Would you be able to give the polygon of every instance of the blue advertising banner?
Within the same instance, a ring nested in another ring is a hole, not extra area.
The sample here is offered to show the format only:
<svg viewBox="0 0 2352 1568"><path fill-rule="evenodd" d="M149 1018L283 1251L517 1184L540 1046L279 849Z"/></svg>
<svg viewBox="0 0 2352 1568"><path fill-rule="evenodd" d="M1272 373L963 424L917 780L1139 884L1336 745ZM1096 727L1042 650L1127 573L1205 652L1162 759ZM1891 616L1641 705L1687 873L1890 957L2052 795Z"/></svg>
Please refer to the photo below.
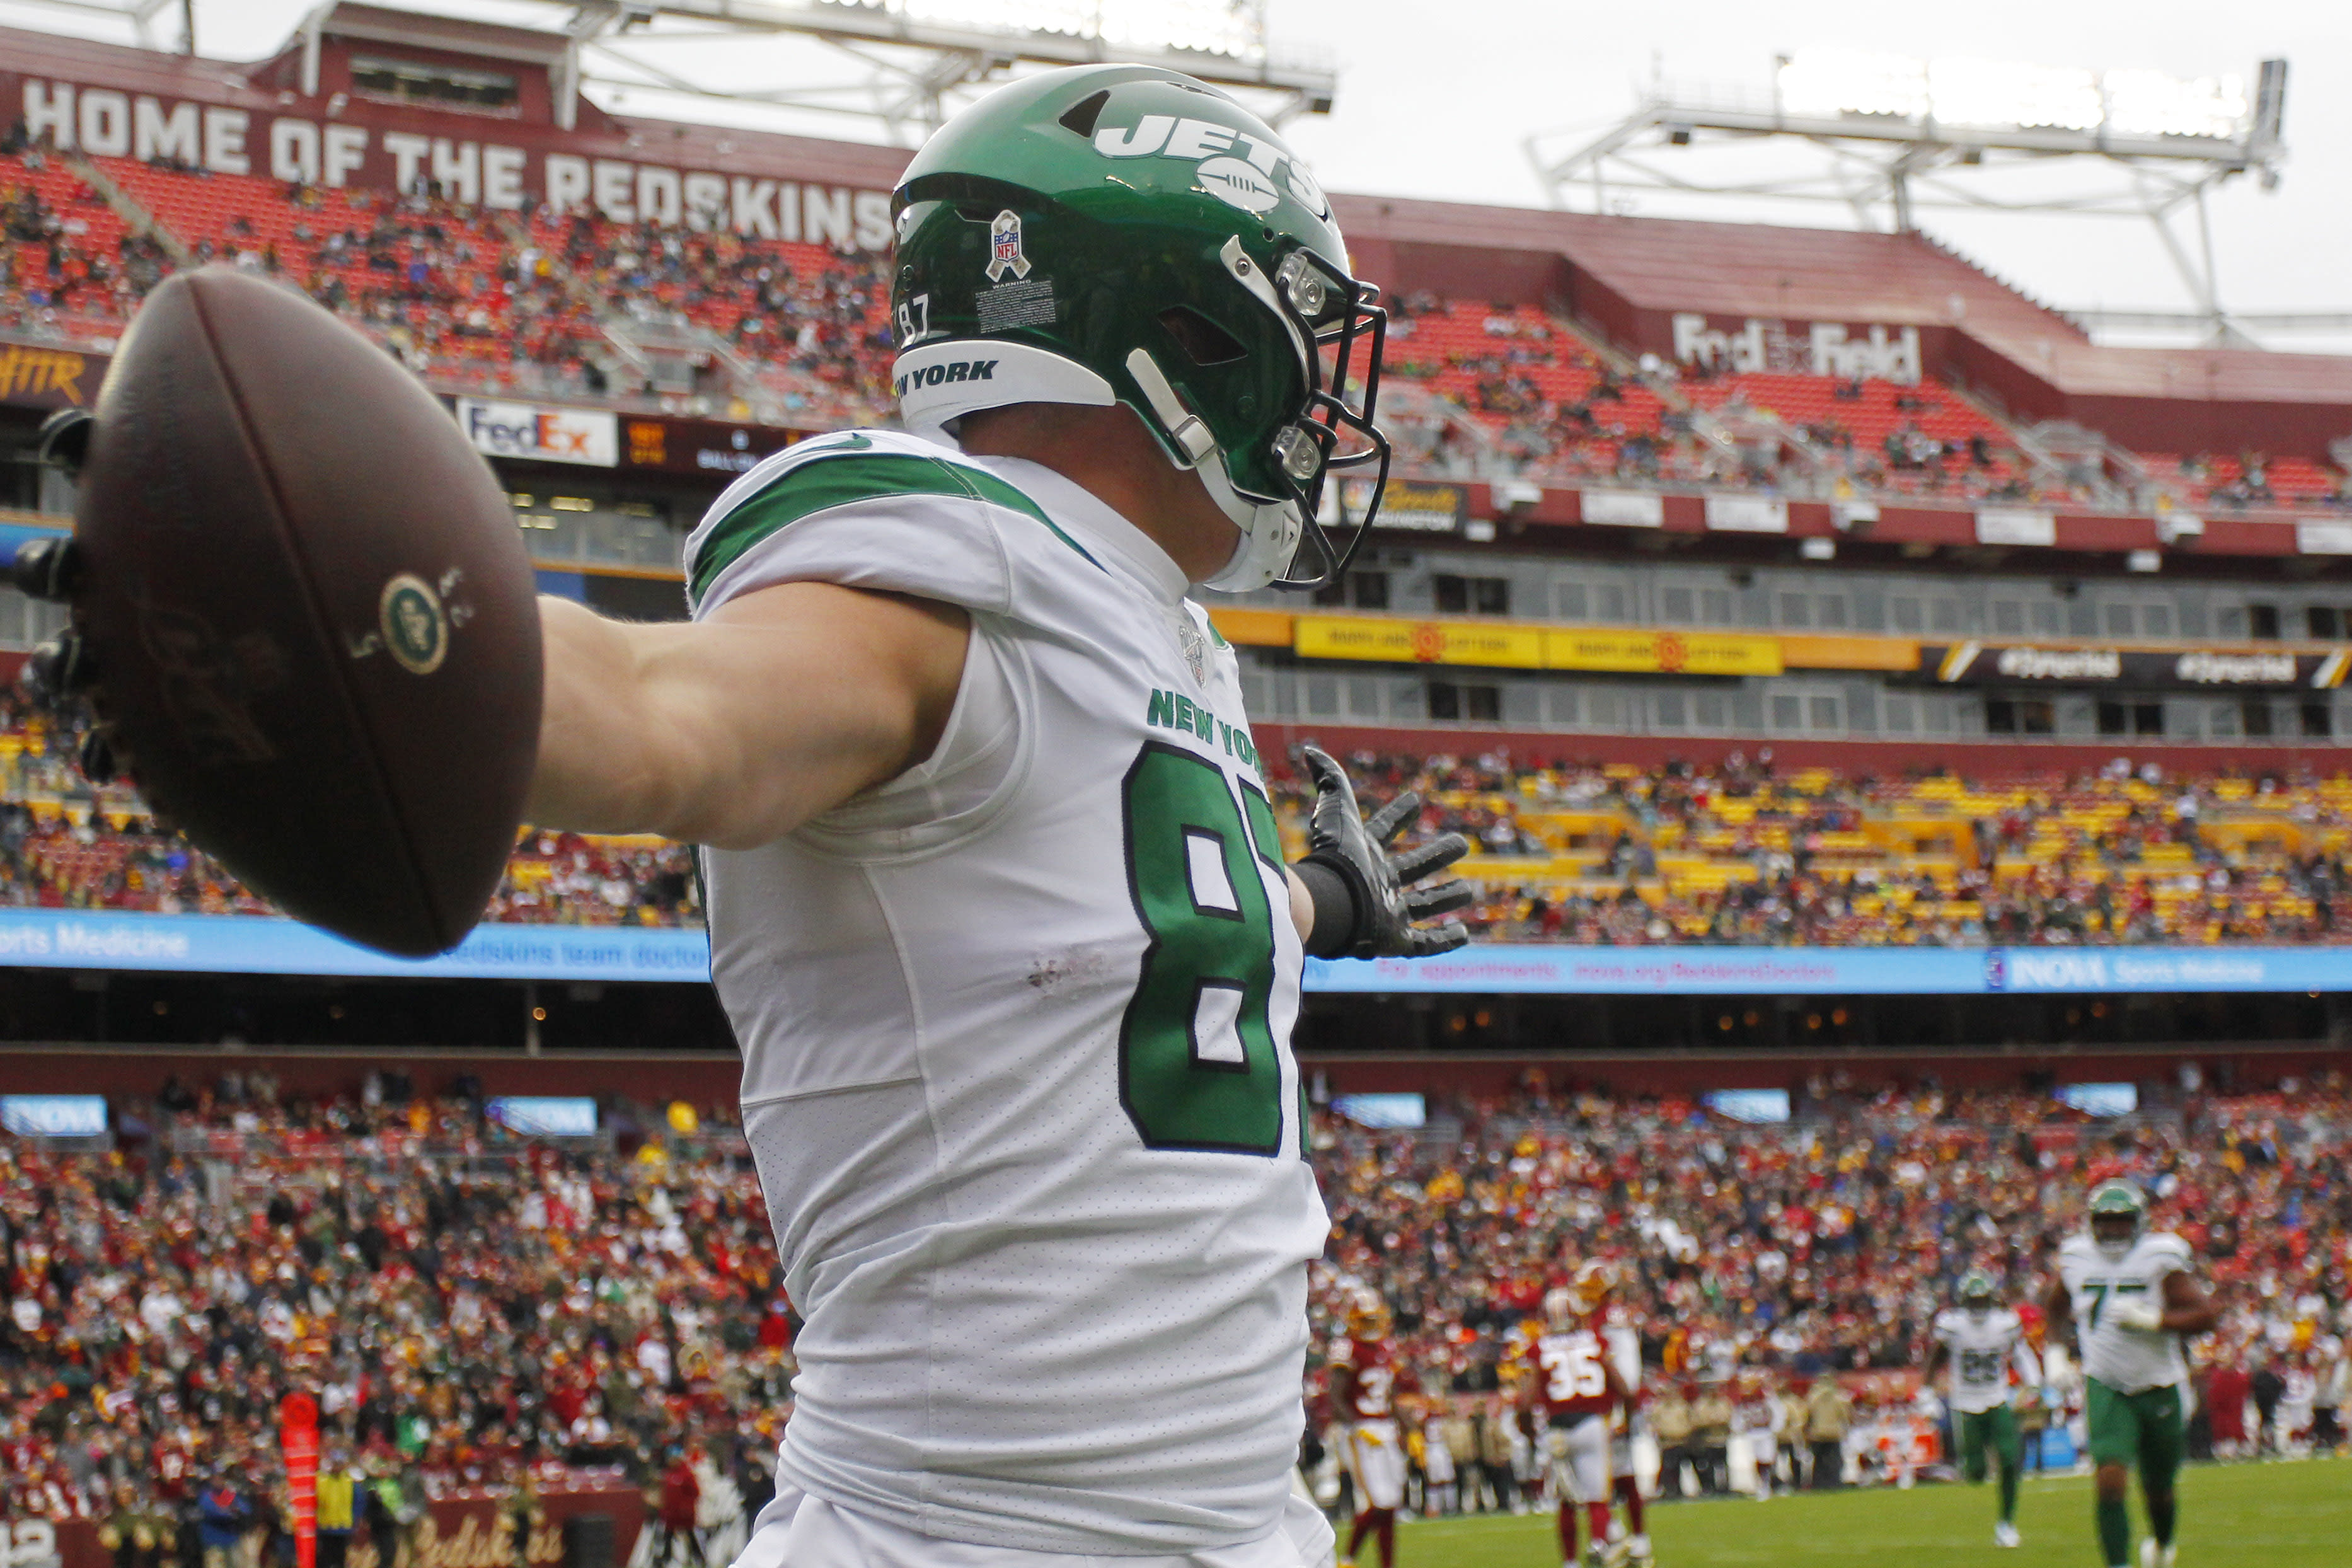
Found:
<svg viewBox="0 0 2352 1568"><path fill-rule="evenodd" d="M1305 990L1335 994L1978 994L1992 993L2352 992L2352 947L1874 948L1586 947L1490 943L1425 960L1307 960ZM708 982L708 942L700 929L503 924L479 926L452 952L422 961L387 957L288 920L0 908L0 966L437 978Z"/></svg>
<svg viewBox="0 0 2352 1568"><path fill-rule="evenodd" d="M1432 960L1307 960L1305 987L1308 992L1610 994L1977 994L1995 993L2273 992L2352 991L2352 948L2314 945L2292 947L1944 948L1606 948L1547 945L1478 944Z"/></svg>
<svg viewBox="0 0 2352 1568"><path fill-rule="evenodd" d="M358 976L629 981L708 981L709 973L707 939L701 930L505 924L478 926L455 951L430 959L406 960L373 952L292 921L255 917L207 917L26 909L0 910L0 965L71 968Z"/></svg>

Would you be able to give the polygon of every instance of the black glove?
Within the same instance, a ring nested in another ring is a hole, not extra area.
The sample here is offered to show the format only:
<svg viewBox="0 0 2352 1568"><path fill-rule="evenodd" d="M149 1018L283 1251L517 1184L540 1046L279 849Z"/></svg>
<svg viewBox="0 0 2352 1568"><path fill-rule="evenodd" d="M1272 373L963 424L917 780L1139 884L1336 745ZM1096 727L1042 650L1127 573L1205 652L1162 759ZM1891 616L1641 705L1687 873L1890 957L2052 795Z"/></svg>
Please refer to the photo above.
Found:
<svg viewBox="0 0 2352 1568"><path fill-rule="evenodd" d="M1467 932L1456 920L1426 929L1413 923L1466 907L1474 900L1473 889L1458 878L1410 892L1405 888L1459 859L1470 847L1461 834L1449 833L1398 856L1385 851L1420 807L1419 795L1410 791L1399 795L1369 820L1362 816L1348 775L1336 761L1314 745L1302 747L1303 760L1318 792L1308 824L1309 852L1297 868L1315 903L1316 919L1307 951L1317 957L1416 957L1448 952L1467 943Z"/></svg>

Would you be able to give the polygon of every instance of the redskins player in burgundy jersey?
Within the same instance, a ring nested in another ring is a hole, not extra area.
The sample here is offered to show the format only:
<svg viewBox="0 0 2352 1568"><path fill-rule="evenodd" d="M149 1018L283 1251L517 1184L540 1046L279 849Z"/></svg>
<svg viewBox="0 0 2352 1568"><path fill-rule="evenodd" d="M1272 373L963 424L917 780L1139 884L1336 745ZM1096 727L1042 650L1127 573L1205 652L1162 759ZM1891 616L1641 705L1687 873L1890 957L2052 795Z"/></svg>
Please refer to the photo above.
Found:
<svg viewBox="0 0 2352 1568"><path fill-rule="evenodd" d="M1349 1311L1346 1338L1335 1342L1330 1360L1329 1384L1332 1405L1341 1425L1339 1447L1341 1463L1354 1481L1358 1508L1347 1550L1339 1560L1342 1568L1349 1568L1368 1533L1376 1539L1381 1568L1393 1568L1395 1514L1402 1501L1407 1468L1403 1437L1396 1418L1395 1397L1412 1381L1391 1339L1389 1310L1376 1299L1366 1299Z"/></svg>
<svg viewBox="0 0 2352 1568"><path fill-rule="evenodd" d="M1590 1541L1588 1562L1597 1565L1606 1561L1612 1496L1612 1415L1631 1408L1634 1400L1604 1334L1608 1279L1595 1265L1586 1265L1570 1286L1556 1288L1546 1295L1542 1327L1532 1338L1536 1374L1531 1383L1530 1405L1546 1419L1545 1447L1557 1508L1564 1568L1577 1568L1576 1508L1580 1503L1588 1515Z"/></svg>

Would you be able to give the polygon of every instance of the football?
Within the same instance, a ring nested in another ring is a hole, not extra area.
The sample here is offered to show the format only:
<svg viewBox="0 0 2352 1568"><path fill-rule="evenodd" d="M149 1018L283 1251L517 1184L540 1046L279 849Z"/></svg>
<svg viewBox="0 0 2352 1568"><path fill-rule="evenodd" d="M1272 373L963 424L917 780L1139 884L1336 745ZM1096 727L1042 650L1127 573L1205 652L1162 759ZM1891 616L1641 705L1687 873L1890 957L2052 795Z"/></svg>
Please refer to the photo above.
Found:
<svg viewBox="0 0 2352 1568"><path fill-rule="evenodd" d="M499 480L432 394L385 352L299 294L259 278L216 267L175 277L154 291L132 322L95 409L77 507L75 617L96 681L100 710L150 805L293 916L371 947L413 956L446 950L465 936L495 890L519 826L535 762L543 678L533 574Z"/></svg>

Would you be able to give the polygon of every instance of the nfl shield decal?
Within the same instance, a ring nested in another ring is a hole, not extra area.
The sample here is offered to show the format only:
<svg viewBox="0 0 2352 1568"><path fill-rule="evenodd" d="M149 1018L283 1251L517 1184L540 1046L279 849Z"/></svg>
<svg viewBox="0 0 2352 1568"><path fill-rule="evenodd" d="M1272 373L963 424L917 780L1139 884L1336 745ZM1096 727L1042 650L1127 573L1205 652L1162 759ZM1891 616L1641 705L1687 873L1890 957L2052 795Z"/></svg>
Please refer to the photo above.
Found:
<svg viewBox="0 0 2352 1568"><path fill-rule="evenodd" d="M1025 279L1033 264L1024 257L1021 217L1012 210L1003 210L991 224L992 258L985 272L992 281L1001 281L1008 272L1016 279Z"/></svg>
<svg viewBox="0 0 2352 1568"><path fill-rule="evenodd" d="M1196 684L1205 684L1207 678L1207 641L1189 615L1179 609L1175 616L1175 627L1179 647Z"/></svg>

